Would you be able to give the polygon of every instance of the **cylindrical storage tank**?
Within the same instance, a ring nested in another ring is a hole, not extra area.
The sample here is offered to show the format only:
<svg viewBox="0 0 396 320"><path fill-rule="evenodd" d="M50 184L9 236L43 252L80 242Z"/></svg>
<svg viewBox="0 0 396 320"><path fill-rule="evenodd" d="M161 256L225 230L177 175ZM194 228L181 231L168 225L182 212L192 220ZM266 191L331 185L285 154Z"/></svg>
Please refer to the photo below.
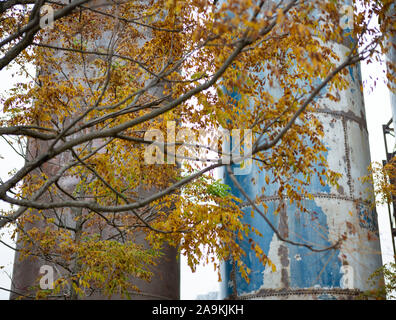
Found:
<svg viewBox="0 0 396 320"><path fill-rule="evenodd" d="M259 214L251 215L253 208L236 186L225 169L223 173L223 181L231 187L232 193L243 201L244 222L250 224L261 233L262 237L253 234L249 236L257 242L276 267L275 271L258 260L247 241L239 242L247 254L242 260L251 271L249 275L250 283L246 282L238 271L235 261L223 262L222 273L221 297L227 299L353 299L362 292L371 288L367 278L382 265L376 210L367 202L370 185L362 183L358 178L367 175L367 169L370 164L370 154L363 97L360 69L358 65L348 68L349 89L339 92L339 101L335 102L321 96L318 101L320 108L316 110L316 117L322 122L324 129L323 143L327 149L325 156L331 170L341 173L338 188L327 184L323 186L316 177L311 180L308 191L313 195L313 199L304 199L303 204L309 213L303 212L286 197L282 200L278 196L278 185L266 185L265 180L266 172L260 172L254 165L250 174L234 176L252 200L260 198L268 207L266 216L284 239L307 244L317 249L330 247L342 239L336 247L320 252L315 252L304 246L298 246L279 240L274 232ZM350 49L343 43L328 43L329 47L342 58ZM278 214L274 211L283 200L286 206ZM268 86L268 91L274 96L283 94ZM258 206L264 212L263 205ZM261 188L265 187L264 195Z"/></svg>
<svg viewBox="0 0 396 320"><path fill-rule="evenodd" d="M147 281L130 276L130 281L138 290L130 289L127 295L134 300L176 300L180 299L180 265L177 248L164 245L161 252L161 256L155 261L156 265L150 265L146 268L152 272L151 280ZM20 250L16 252L14 261L10 299L35 299L35 290L38 286L39 280L46 274L47 270L42 270L43 266L52 267L55 280L66 271L59 264L54 264L39 255L21 257ZM55 53L63 72L56 74L54 68L46 69L47 74L54 70L53 77L60 82L69 78L76 79L95 78L98 74L89 55L84 69L72 66L66 61L63 51L59 50ZM39 174L43 172L49 178L55 176L72 157L70 153L64 153L41 166L40 171L36 170ZM94 40L90 39L87 45L88 49L97 50L109 48L114 41L112 32L106 31L99 35ZM49 149L53 141L44 141L28 139L26 154L28 158L33 158ZM79 181L75 176L65 175L59 181L59 185L70 194L76 191L76 187ZM111 238L116 230L109 225L103 228L95 225L87 227L84 231L88 233L100 233L105 238ZM35 229L44 230L49 226L41 220L27 222L17 235L19 239L29 230ZM140 245L145 249L151 249L145 239L145 231L138 230L133 235L133 239L126 239ZM106 299L110 298L101 290L97 289L87 293L82 299ZM73 209L65 207L61 214L65 219L66 223L75 224L74 220ZM62 200L61 196L51 195L47 192L39 198L43 202L51 203ZM142 198L147 197L157 190L145 190L141 185L132 190ZM71 299L70 290L66 289L54 296L49 295L49 299ZM156 97L162 96L163 86L159 85L150 89L150 94ZM95 9L106 7L107 0L92 1L88 5L92 5ZM139 30L145 35L137 45L142 46L145 42L150 40L150 34L144 30ZM62 47L62 39L50 39L50 45ZM128 296L115 293L110 299L122 299ZM50 217L55 217L50 210L44 210L43 215ZM23 249L24 243L17 242L17 249ZM40 216L42 213L35 210L31 216ZM97 140L92 143L93 148L101 144ZM150 6L150 0L140 2ZM77 79L71 86L80 84ZM67 124L74 119L66 119ZM122 213L124 214L134 216L133 213ZM69 263L63 261L65 266ZM90 89L85 86L86 91Z"/></svg>

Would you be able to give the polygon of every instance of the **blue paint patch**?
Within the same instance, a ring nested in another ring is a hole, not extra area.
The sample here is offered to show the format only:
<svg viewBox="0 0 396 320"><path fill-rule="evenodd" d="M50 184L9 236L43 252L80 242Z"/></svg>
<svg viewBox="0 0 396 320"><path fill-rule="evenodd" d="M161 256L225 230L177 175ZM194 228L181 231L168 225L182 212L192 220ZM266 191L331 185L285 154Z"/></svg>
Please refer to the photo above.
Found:
<svg viewBox="0 0 396 320"><path fill-rule="evenodd" d="M348 66L349 73L351 77L353 82L355 82L354 72L352 71L354 71L352 66Z"/></svg>
<svg viewBox="0 0 396 320"><path fill-rule="evenodd" d="M326 287L340 287L341 273L341 262L338 258L339 250L329 250L322 252L314 252L305 247L288 244L290 261L290 286L293 288L311 288L315 286ZM317 206L314 200L308 200L305 205L309 213L300 213L295 204L288 206L288 215L289 239L298 242L305 242L317 249L325 249L333 244L328 240L329 232L327 218L321 207ZM295 259L298 255L299 259Z"/></svg>
<svg viewBox="0 0 396 320"><path fill-rule="evenodd" d="M238 102L241 98L242 97L240 93L237 91L233 89L234 90L229 90L224 86L223 85L222 89L226 95L227 95L234 100L232 104L236 106Z"/></svg>
<svg viewBox="0 0 396 320"><path fill-rule="evenodd" d="M250 293L259 290L263 285L265 281L264 274L265 267L261 261L255 256L254 252L250 247L249 243L246 239L240 243L242 248L247 254L242 260L251 271L249 276L250 282L248 283L244 280L239 272L236 272L237 293L240 295L246 293ZM244 222L252 225L263 234L263 238L255 234L251 234L250 236L252 240L259 244L262 249L265 253L269 252L271 242L272 242L274 233L273 232L265 221L256 213L252 218L251 213L252 207L248 207L243 210L245 213ZM268 217L272 224L276 226L279 224L279 215L268 214ZM268 204L269 208L269 212L274 212L276 204L273 202ZM264 210L261 206L259 210Z"/></svg>
<svg viewBox="0 0 396 320"><path fill-rule="evenodd" d="M235 272L235 279L237 286L237 294L249 293L259 289L263 284L263 274L265 267L254 254L250 246L247 237L244 241L238 242L247 255L241 259L244 263L251 271L249 284L244 280L239 272ZM242 209L244 213L243 222L253 226L262 233L263 237L261 237L256 234L250 234L249 237L254 241L259 244L264 253L268 253L274 233L261 216L256 212L252 217L252 207L248 206ZM258 180L258 178L263 177L256 166L253 166L252 174L246 175L239 175L235 176L238 182L243 186L246 193L254 199L256 194L261 194L261 188L264 184L262 179ZM232 284L230 280L233 266L231 261L226 261L223 265L225 276L222 286L222 292L225 298L233 293ZM277 226L279 222L279 215L276 216L272 214L275 211L277 203L271 201L268 205L268 217L272 224ZM231 187L232 193L243 201L247 200L240 192L233 182L230 177L226 174L223 183L227 184ZM251 182L254 177L256 178L256 183ZM264 211L263 207L259 206L260 210ZM237 167L234 164L232 168Z"/></svg>
<svg viewBox="0 0 396 320"><path fill-rule="evenodd" d="M337 298L333 295L327 294L323 294L318 296L318 300L337 300Z"/></svg>
<svg viewBox="0 0 396 320"><path fill-rule="evenodd" d="M258 193L248 195L254 198L258 194L263 194L266 196L271 196L276 195L279 188L279 184L278 183L270 185L265 184L265 175L268 175L271 182L274 178L273 172L258 172L258 170L253 170L252 173L254 176L256 182L257 180L257 187L256 189ZM304 186L305 190L310 193L331 193L331 188L328 184L322 185L318 176L315 174L310 177L310 181L309 185ZM316 163L311 166L311 170L316 169L319 173L324 168L317 163ZM294 177L302 181L306 181L305 180L303 173L294 173ZM328 154L331 149L326 145L327 151L320 153L327 159ZM306 138L304 144L309 147L312 147L312 142ZM261 191L264 186L265 188L264 193Z"/></svg>
<svg viewBox="0 0 396 320"><path fill-rule="evenodd" d="M360 227L361 227L368 230L372 232L377 236L379 236L379 232L376 211L367 206L360 203L358 205L359 223Z"/></svg>
<svg viewBox="0 0 396 320"><path fill-rule="evenodd" d="M229 260L225 261L222 262L221 269L221 273L222 281L220 284L220 297L225 298L230 297L233 293L233 284L231 280L232 268L232 262L229 258Z"/></svg>

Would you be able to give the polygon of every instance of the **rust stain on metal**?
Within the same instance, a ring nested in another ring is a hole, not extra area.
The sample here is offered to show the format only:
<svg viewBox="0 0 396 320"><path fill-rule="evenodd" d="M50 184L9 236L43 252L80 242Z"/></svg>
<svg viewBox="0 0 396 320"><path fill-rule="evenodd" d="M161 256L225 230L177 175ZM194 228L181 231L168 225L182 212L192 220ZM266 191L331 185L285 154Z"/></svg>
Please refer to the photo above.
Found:
<svg viewBox="0 0 396 320"><path fill-rule="evenodd" d="M283 287L285 288L289 288L290 286L289 277L289 273L287 267L289 266L288 249L286 246L281 245L278 250L278 255L279 255L282 268L281 271L281 282Z"/></svg>
<svg viewBox="0 0 396 320"><path fill-rule="evenodd" d="M285 245L281 245L278 249L278 256L279 256L282 268L281 271L281 282L283 287L285 288L289 288L290 284L289 279L289 273L287 267L288 269L289 263L289 259L288 255L289 255L288 249ZM282 237L287 238L288 238L289 235L288 220L286 209L284 206L280 212L279 223L279 231Z"/></svg>
<svg viewBox="0 0 396 320"><path fill-rule="evenodd" d="M315 113L321 113L328 114L335 117L341 119L345 121L352 121L358 123L360 129L363 130L367 131L367 125L364 113L362 111L360 117L358 116L350 110L346 112L344 111L334 111L328 108L321 108L316 110L315 109Z"/></svg>
<svg viewBox="0 0 396 320"><path fill-rule="evenodd" d="M284 299L290 298L307 299L320 299L320 296L326 295L331 296L340 300L354 300L363 292L358 289L345 289L335 288L333 289L278 289L280 290L272 289L262 289L256 293L252 294L241 295L236 298L243 300L256 299L262 299L280 297Z"/></svg>
<svg viewBox="0 0 396 320"><path fill-rule="evenodd" d="M289 266L288 249L286 246L281 245L278 250L278 255L279 255L282 267L287 267Z"/></svg>
<svg viewBox="0 0 396 320"><path fill-rule="evenodd" d="M352 223L347 221L346 223L347 229L348 227L349 234L352 234L353 235L357 233L357 229L356 228Z"/></svg>
<svg viewBox="0 0 396 320"><path fill-rule="evenodd" d="M289 234L288 223L286 208L286 206L282 206L281 208L279 222L279 231L281 235L283 238L287 238ZM282 204L284 205L284 201Z"/></svg>

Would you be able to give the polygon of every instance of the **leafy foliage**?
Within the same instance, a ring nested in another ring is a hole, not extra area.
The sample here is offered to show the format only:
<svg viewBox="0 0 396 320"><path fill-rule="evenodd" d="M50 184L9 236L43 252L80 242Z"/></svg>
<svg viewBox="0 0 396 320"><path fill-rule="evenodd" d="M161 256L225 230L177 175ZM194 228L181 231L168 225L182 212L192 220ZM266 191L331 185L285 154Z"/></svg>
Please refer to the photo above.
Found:
<svg viewBox="0 0 396 320"><path fill-rule="evenodd" d="M369 168L369 174L366 176L361 178L362 183L369 181L374 187L371 202L374 204L390 204L396 197L396 187L395 183L396 179L396 156L384 165L380 163L376 162L372 163Z"/></svg>
<svg viewBox="0 0 396 320"><path fill-rule="evenodd" d="M54 292L67 291L72 299L97 289L110 296L115 293L128 295L128 290L137 290L129 278L151 279L150 266L156 263L164 244L177 247L194 271L197 263L234 258L246 280L250 271L242 262L243 251L236 240L260 231L242 223L241 201L229 193L228 187L213 178L215 168L230 166L223 162L222 140L215 135L208 134L217 151L215 162L201 160L212 149L209 144L196 151L199 161L185 155L183 163L174 163L168 144L165 164L145 164L146 131L159 129L167 140L173 134L167 128L168 121L187 125L196 135L203 130L235 129L251 129L254 134L252 153L254 164L267 173L266 184L279 184L277 195L290 199L304 212L303 199L312 197L306 189L315 175L323 183L336 184L340 175L330 170L324 155L323 126L313 114L323 97L337 101L337 93L347 88L346 69L364 59L369 61L388 49L383 42L394 30L394 22L387 14L391 1L360 1L362 11L355 10L354 28L346 35L340 24L340 4L336 1L292 1L269 4L265 1L241 0L224 1L217 5L205 0L130 0L98 7L89 1L75 1L68 5L51 1L55 14L54 26L51 30L39 28L40 8L46 1L18 1L6 1L1 12L3 21L0 31L1 69L13 62L29 80L11 89L1 101L3 113L0 123L0 134L11 142L10 135L25 148L25 164L0 185L0 199L19 208L0 216L0 228L10 223L18 227L21 258L38 257L62 268ZM334 53L329 43L342 41L352 35L357 41L349 43L349 50L342 58ZM251 246L263 263L275 268L261 248L252 241ZM369 26L367 22L375 13L382 18L381 30ZM136 236L144 234L150 246L139 245ZM37 75L33 77L25 69L29 64L37 67ZM49 293L38 290L37 298L46 297ZM363 45L368 34L372 39ZM275 96L273 87L281 94Z"/></svg>
<svg viewBox="0 0 396 320"><path fill-rule="evenodd" d="M376 289L369 290L363 293L359 298L364 299L369 299L384 300L386 299L393 300L396 298L395 294L396 286L396 263L388 263L383 266L374 272L370 277L369 281L373 284L373 288L378 288Z"/></svg>

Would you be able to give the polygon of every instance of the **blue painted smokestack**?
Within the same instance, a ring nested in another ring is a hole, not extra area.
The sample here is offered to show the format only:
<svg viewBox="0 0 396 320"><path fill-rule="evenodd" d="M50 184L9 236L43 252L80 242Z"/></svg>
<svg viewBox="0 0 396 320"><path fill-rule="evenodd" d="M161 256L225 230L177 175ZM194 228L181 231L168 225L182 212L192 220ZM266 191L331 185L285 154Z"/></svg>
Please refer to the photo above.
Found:
<svg viewBox="0 0 396 320"><path fill-rule="evenodd" d="M318 99L320 106L316 115L323 124L325 133L323 142L328 150L325 155L331 169L342 174L338 188L328 185L322 186L318 179L313 179L307 190L314 195L313 200L305 199L303 203L311 214L303 213L285 198L285 209L275 215L274 212L281 201L277 194L278 185L266 185L265 181L266 172L259 172L258 167L254 166L249 174L234 176L252 199L261 198L269 207L266 216L279 231L282 237L301 243L307 243L319 249L329 247L345 235L345 239L337 249L320 252L313 252L306 247L296 246L279 240L274 232L258 214L251 216L252 208L234 184L227 172L223 171L223 181L231 187L232 193L242 199L246 205L242 208L245 213L244 222L252 225L261 232L263 236L251 235L276 266L274 273L269 266L264 267L252 251L247 241L240 243L247 254L242 260L252 270L249 284L240 275L234 261L223 262L221 298L259 299L349 299L370 288L367 280L372 273L382 265L376 212L366 200L369 185L362 184L358 177L366 175L370 160L370 155L361 80L360 67L349 67L349 89L339 92L340 100L336 102L323 98ZM350 50L345 44L329 43L335 53L342 57ZM268 86L268 91L274 96L282 95L275 89ZM265 194L261 193L264 186ZM346 4L353 3L348 0Z"/></svg>

